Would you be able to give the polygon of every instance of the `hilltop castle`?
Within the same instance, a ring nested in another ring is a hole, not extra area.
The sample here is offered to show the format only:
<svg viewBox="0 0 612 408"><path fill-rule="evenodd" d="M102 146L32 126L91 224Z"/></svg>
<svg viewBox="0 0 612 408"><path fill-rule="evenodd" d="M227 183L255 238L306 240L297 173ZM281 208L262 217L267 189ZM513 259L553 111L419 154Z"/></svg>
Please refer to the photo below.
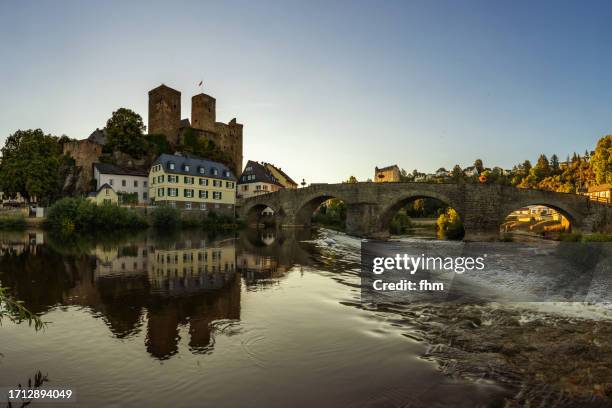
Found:
<svg viewBox="0 0 612 408"><path fill-rule="evenodd" d="M232 162L232 169L237 177L241 175L243 155L243 125L238 123L235 118L228 123L216 122L216 99L211 96L201 93L192 97L191 122L187 119L181 119L181 92L163 84L149 91L148 118L148 134L163 134L172 146L181 144L186 131L189 130L198 136L203 137L213 142L221 151L225 152Z"/></svg>

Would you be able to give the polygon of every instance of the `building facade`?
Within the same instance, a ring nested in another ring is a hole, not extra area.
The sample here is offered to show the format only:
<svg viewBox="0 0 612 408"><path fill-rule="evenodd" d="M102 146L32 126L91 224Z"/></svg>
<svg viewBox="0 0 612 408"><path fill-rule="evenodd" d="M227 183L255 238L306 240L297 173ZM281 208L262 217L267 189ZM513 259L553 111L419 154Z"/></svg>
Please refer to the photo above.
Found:
<svg viewBox="0 0 612 408"><path fill-rule="evenodd" d="M176 155L162 154L153 164L149 173L149 195L154 205L167 205L177 208L188 210L210 211L233 214L236 198L236 178L228 167L221 163L211 161L191 155L175 154Z"/></svg>
<svg viewBox="0 0 612 408"><path fill-rule="evenodd" d="M226 123L216 121L216 99L212 96L201 93L192 97L191 121L181 118L181 94L182 93L163 84L149 92L148 134L163 134L172 146L181 144L185 135L191 133L199 137L212 141L232 162L230 167L235 175L239 176L242 169L243 154L243 125L237 122L235 118Z"/></svg>
<svg viewBox="0 0 612 408"><path fill-rule="evenodd" d="M275 176L268 170L264 164L249 160L246 165L239 179L237 193L238 198L247 198L263 194L274 192L279 190L285 188Z"/></svg>
<svg viewBox="0 0 612 408"><path fill-rule="evenodd" d="M381 168L375 167L374 182L400 182L400 170L397 165L393 165Z"/></svg>
<svg viewBox="0 0 612 408"><path fill-rule="evenodd" d="M588 196L590 200L608 204L612 203L612 184L603 184L589 187L587 191L582 194Z"/></svg>
<svg viewBox="0 0 612 408"><path fill-rule="evenodd" d="M105 184L110 185L119 196L126 195L132 195L137 203L141 204L145 204L149 202L149 185L148 174L146 171L133 169L126 169L115 165L102 163L95 163L93 166L94 179L96 180L96 189Z"/></svg>
<svg viewBox="0 0 612 408"><path fill-rule="evenodd" d="M118 195L109 184L103 184L96 192L92 192L87 196L87 200L97 205L103 205L118 204Z"/></svg>

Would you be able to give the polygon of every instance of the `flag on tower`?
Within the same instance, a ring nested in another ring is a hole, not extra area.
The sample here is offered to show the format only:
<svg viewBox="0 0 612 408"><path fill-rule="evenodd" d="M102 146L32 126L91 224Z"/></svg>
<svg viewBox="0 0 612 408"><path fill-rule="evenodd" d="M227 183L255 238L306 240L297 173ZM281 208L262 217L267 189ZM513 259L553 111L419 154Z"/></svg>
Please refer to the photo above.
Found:
<svg viewBox="0 0 612 408"><path fill-rule="evenodd" d="M200 81L198 85L198 86L202 86L203 82L204 81Z"/></svg>

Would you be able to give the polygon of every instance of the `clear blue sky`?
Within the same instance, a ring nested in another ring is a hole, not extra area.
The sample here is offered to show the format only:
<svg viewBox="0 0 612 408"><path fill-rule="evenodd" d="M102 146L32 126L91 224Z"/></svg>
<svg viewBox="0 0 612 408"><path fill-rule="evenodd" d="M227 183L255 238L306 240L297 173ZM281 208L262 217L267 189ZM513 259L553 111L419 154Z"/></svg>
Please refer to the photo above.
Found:
<svg viewBox="0 0 612 408"><path fill-rule="evenodd" d="M433 171L441 166L466 165L481 157L487 166L509 167L525 159L535 160L540 153L556 153L563 159L569 153L593 149L598 138L612 131L612 3L608 1L388 1L168 2L1 1L0 6L0 142L17 129L40 128L49 133L84 139L95 127L101 127L117 107L129 107L147 118L147 91L163 82L183 92L183 117L190 116L190 97L198 91L196 84L203 78L206 92L217 98L217 119L225 122L236 116L245 128L244 158L276 163L296 179L312 182L335 182L354 174L360 181L372 176L374 166L396 164L408 170Z"/></svg>

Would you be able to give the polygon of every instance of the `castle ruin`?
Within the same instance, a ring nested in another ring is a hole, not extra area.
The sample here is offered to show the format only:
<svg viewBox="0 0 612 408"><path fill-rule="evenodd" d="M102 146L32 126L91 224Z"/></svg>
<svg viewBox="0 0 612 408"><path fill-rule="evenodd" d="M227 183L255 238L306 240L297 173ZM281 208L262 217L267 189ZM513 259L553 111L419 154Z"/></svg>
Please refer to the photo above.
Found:
<svg viewBox="0 0 612 408"><path fill-rule="evenodd" d="M237 177L241 175L243 156L243 125L238 123L235 118L228 123L216 122L216 98L202 93L192 96L191 122L187 119L181 119L181 92L163 84L149 91L148 134L163 134L172 146L181 145L185 131L190 130L198 136L211 141L232 160L232 169Z"/></svg>

